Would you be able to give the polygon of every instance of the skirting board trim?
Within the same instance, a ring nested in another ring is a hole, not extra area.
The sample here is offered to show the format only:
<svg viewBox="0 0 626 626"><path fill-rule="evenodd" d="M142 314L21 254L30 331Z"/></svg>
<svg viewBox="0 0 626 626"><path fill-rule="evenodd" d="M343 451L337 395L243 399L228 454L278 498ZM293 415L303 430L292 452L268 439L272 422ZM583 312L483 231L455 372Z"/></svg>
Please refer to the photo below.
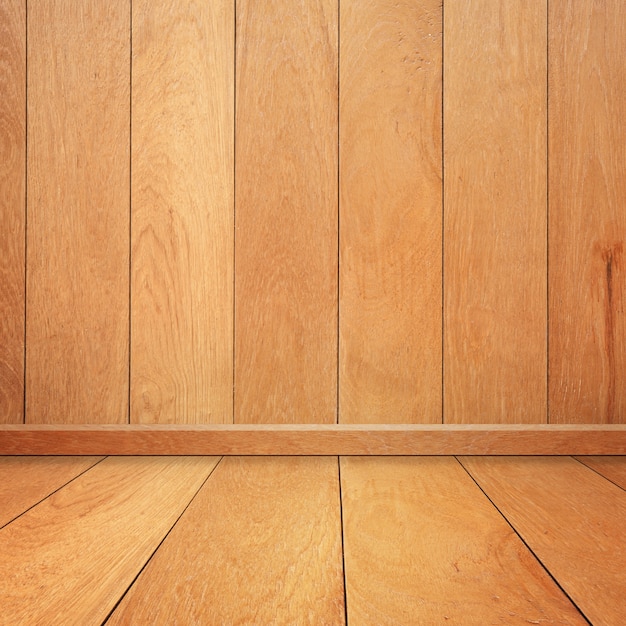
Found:
<svg viewBox="0 0 626 626"><path fill-rule="evenodd" d="M323 425L317 424L263 425L259 424L221 425L0 425L0 455L532 455L626 455L626 425L496 425L492 424L446 425Z"/></svg>

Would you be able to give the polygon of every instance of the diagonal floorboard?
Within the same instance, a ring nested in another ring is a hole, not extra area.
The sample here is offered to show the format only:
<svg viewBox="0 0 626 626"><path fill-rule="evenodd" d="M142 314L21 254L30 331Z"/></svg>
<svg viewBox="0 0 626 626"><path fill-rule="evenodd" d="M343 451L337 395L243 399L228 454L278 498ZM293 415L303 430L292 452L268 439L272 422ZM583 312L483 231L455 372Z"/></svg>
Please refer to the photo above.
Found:
<svg viewBox="0 0 626 626"><path fill-rule="evenodd" d="M109 457L30 510L0 531L0 624L12 625L97 624L104 619L215 466L217 459L206 457L185 457L123 458Z"/></svg>
<svg viewBox="0 0 626 626"><path fill-rule="evenodd" d="M570 457L465 457L461 461L494 504L507 519L571 598L595 626L617 626L623 624L626 611L626 577L623 572L626 561L626 492Z"/></svg>
<svg viewBox="0 0 626 626"><path fill-rule="evenodd" d="M575 458L582 463L595 471L611 482L626 490L626 456L582 456Z"/></svg>
<svg viewBox="0 0 626 626"><path fill-rule="evenodd" d="M224 459L116 609L106 624L177 624L192 625L215 624L285 624L338 625L344 622L344 597L341 552L341 531L337 459L330 457L230 457Z"/></svg>
<svg viewBox="0 0 626 626"><path fill-rule="evenodd" d="M77 456L73 457L37 457L2 456L0 460L0 528L97 463L102 457Z"/></svg>
<svg viewBox="0 0 626 626"><path fill-rule="evenodd" d="M461 624L623 624L626 591L622 570L626 555L626 492L601 475L602 459L583 458L594 470L570 457L462 457L461 464L452 457L340 457L290 457L201 457L110 457L103 459L73 459L1 459L0 515L6 518L20 489L24 491L23 510L0 531L0 624L116 624L345 624ZM626 461L624 456L606 464L617 472Z"/></svg>
<svg viewBox="0 0 626 626"><path fill-rule="evenodd" d="M446 623L467 625L548 623L553 624L586 624L584 619L453 457L347 458L341 460L348 617L349 623L357 625L425 624Z"/></svg>

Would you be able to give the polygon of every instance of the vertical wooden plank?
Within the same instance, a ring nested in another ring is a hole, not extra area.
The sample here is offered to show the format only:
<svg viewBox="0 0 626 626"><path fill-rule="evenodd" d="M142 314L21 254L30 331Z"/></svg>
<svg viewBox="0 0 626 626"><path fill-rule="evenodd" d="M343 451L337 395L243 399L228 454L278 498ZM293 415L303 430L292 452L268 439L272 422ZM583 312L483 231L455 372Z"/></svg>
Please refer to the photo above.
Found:
<svg viewBox="0 0 626 626"><path fill-rule="evenodd" d="M607 626L623 623L626 592L626 578L623 573L626 560L626 493L620 488L569 457L463 457L462 462L485 492L592 624Z"/></svg>
<svg viewBox="0 0 626 626"><path fill-rule="evenodd" d="M129 0L72 2L53 0L28 4L28 105L27 362L27 422L126 422L128 417L129 245L129 120L130 8Z"/></svg>
<svg viewBox="0 0 626 626"><path fill-rule="evenodd" d="M345 624L338 467L336 458L292 457L231 457L223 460L106 623L110 626L117 624Z"/></svg>
<svg viewBox="0 0 626 626"><path fill-rule="evenodd" d="M470 422L546 422L547 403L546 186L546 0L463 1L445 5L444 55L444 420L449 423Z"/></svg>
<svg viewBox="0 0 626 626"><path fill-rule="evenodd" d="M234 7L232 0L195 4L177 0L133 1L132 136L132 169L131 422L187 423L232 422L233 418L233 241Z"/></svg>
<svg viewBox="0 0 626 626"><path fill-rule="evenodd" d="M441 1L346 0L341 3L340 98L340 400L339 421L353 423L392 423L441 422L441 241L442 159L441 154L442 8Z"/></svg>
<svg viewBox="0 0 626 626"><path fill-rule="evenodd" d="M263 3L243 0L237 1L235 275L235 422L336 422L337 386L337 108L337 0L271 0Z"/></svg>
<svg viewBox="0 0 626 626"><path fill-rule="evenodd" d="M23 422L24 390L24 353L25 221L26 77L26 39L25 0L9 0L0 4L0 115L0 363L0 423L19 423Z"/></svg>
<svg viewBox="0 0 626 626"><path fill-rule="evenodd" d="M346 457L341 459L341 471L348 620L349 624L375 624L379 625L452 623L468 625L549 623L554 624L586 624L579 613L453 457L402 457L386 458Z"/></svg>
<svg viewBox="0 0 626 626"><path fill-rule="evenodd" d="M626 423L626 319L625 313L626 283L626 176L626 97L623 86L626 82L626 5L620 0L552 0L550 5L549 142L549 253L550 421L556 423Z"/></svg>
<svg viewBox="0 0 626 626"><path fill-rule="evenodd" d="M0 621L9 616L11 624L48 624L52 623L101 624L136 577L218 462L218 457L108 457L0 531L0 596L3 605Z"/></svg>

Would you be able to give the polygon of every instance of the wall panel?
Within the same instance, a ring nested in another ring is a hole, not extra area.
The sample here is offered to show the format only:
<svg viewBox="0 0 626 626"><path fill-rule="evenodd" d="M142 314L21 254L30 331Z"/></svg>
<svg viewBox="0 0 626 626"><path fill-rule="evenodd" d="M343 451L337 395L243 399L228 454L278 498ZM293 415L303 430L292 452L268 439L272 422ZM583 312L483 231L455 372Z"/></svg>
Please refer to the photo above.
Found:
<svg viewBox="0 0 626 626"><path fill-rule="evenodd" d="M444 422L545 422L547 409L546 284L546 1L483 0L446 3L444 16Z"/></svg>
<svg viewBox="0 0 626 626"><path fill-rule="evenodd" d="M132 174L131 421L169 423L233 422L233 245L234 3L230 0L193 4L181 0L133 1L132 134Z"/></svg>
<svg viewBox="0 0 626 626"><path fill-rule="evenodd" d="M344 0L341 4L340 95L340 320L339 418L342 423L441 422L441 228L442 220L441 91L442 85L441 4L438 0L393 2L389 0Z"/></svg>
<svg viewBox="0 0 626 626"><path fill-rule="evenodd" d="M0 423L19 423L23 422L24 390L24 357L25 219L26 79L26 29L24 0L7 0L0 5L0 252Z"/></svg>
<svg viewBox="0 0 626 626"><path fill-rule="evenodd" d="M274 0L262 3L245 0L237 1L235 262L235 422L332 422L336 421L337 343L337 46L337 0Z"/></svg>
<svg viewBox="0 0 626 626"><path fill-rule="evenodd" d="M590 0L550 0L550 142L549 146L550 188L549 228L550 358L550 421L556 423L626 423L626 321L624 305L626 294L626 123L626 6L619 0L609 0L601 3Z"/></svg>
<svg viewBox="0 0 626 626"><path fill-rule="evenodd" d="M129 237L129 130L130 4L129 0L67 2L63 0L51 0L28 4L28 121L27 290L26 419L30 422L126 422L128 417Z"/></svg>

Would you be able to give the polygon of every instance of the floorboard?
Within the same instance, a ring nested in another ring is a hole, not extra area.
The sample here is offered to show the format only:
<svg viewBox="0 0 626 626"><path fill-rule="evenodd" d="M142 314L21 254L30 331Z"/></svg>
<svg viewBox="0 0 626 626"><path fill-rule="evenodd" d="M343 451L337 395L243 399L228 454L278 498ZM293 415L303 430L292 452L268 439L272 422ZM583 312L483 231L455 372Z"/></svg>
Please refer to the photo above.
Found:
<svg viewBox="0 0 626 626"><path fill-rule="evenodd" d="M96 464L103 457L33 457L5 456L0 458L0 528L25 511L39 502L89 468Z"/></svg>
<svg viewBox="0 0 626 626"><path fill-rule="evenodd" d="M625 613L626 493L604 475L626 463L623 458L563 457L460 457L466 469L452 457L341 457L279 457L257 456L202 457L144 456L95 458L0 458L0 516L6 518L18 496L24 499L17 516L0 530L0 625L112 624L307 624L350 625L423 624L566 624L621 625Z"/></svg>
<svg viewBox="0 0 626 626"><path fill-rule="evenodd" d="M372 458L343 457L341 461L341 471L348 620L350 624L362 625L455 623L464 625L549 623L554 624L586 624L583 618L453 457L416 457Z"/></svg>
<svg viewBox="0 0 626 626"><path fill-rule="evenodd" d="M239 457L224 459L106 624L289 624L338 625L344 623L344 596L341 553L341 530L337 458L329 457Z"/></svg>
<svg viewBox="0 0 626 626"><path fill-rule="evenodd" d="M626 495L623 490L569 457L465 457L461 461L485 492L594 626L622 624L626 610L626 578L623 573L626 560Z"/></svg>
<svg viewBox="0 0 626 626"><path fill-rule="evenodd" d="M608 480L626 490L626 456L583 456L577 457L577 460L594 470Z"/></svg>
<svg viewBox="0 0 626 626"><path fill-rule="evenodd" d="M217 459L208 457L191 457L119 458L109 457L0 531L0 624L100 624L106 617L217 463Z"/></svg>

